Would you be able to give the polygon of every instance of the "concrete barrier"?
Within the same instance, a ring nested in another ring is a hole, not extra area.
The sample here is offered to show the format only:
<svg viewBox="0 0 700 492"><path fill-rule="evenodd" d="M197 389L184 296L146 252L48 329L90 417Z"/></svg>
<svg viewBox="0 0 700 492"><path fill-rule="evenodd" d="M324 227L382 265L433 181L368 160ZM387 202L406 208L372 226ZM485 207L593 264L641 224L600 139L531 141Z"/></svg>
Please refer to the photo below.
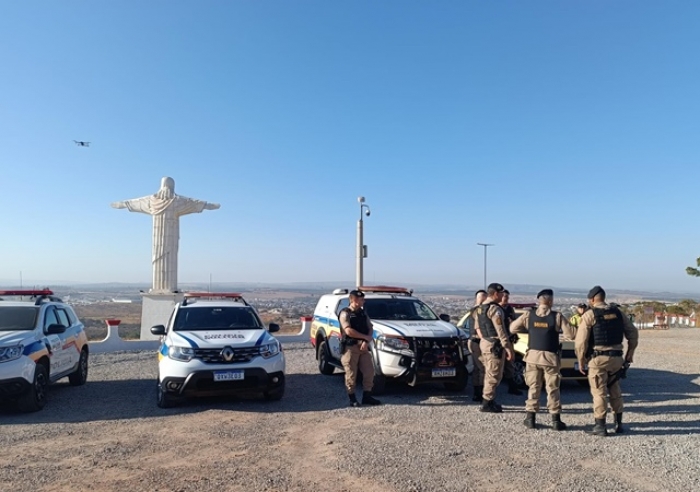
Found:
<svg viewBox="0 0 700 492"><path fill-rule="evenodd" d="M159 340L123 340L120 336L118 331L120 323L119 319L105 319L107 325L108 331L106 338L100 341L95 341L89 342L90 353L130 352L151 350L156 351L161 343ZM281 344L300 343L308 342L311 324L313 317L309 316L307 317L301 317L301 327L299 332L291 335L280 335L275 337Z"/></svg>

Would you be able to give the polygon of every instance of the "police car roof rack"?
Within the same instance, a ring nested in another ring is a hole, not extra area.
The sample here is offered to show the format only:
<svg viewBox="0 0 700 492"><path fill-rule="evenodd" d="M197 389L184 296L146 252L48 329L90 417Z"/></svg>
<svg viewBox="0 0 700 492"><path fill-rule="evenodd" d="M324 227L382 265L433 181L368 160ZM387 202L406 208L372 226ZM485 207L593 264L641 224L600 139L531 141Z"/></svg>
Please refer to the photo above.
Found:
<svg viewBox="0 0 700 492"><path fill-rule="evenodd" d="M389 286L381 286L364 286L358 287L358 291L359 290L366 293L376 293L399 294L408 296L412 296L414 290L401 287Z"/></svg>
<svg viewBox="0 0 700 492"><path fill-rule="evenodd" d="M212 292L188 292L184 294L184 298L181 305L184 306L190 304L189 299L201 299L205 298L212 299L228 299L241 302L248 307L249 305L240 293Z"/></svg>
<svg viewBox="0 0 700 492"><path fill-rule="evenodd" d="M48 289L42 289L40 290L34 289L30 290L0 290L0 296L28 296L33 299L36 298L35 305L39 305L43 302L47 300L51 302L63 302L60 298L54 296L52 291Z"/></svg>

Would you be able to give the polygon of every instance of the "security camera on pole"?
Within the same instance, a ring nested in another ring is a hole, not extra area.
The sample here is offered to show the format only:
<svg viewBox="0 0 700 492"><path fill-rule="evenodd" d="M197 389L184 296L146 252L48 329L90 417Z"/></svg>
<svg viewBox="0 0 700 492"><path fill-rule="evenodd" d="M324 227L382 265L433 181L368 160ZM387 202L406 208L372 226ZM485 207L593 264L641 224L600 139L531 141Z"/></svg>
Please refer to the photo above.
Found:
<svg viewBox="0 0 700 492"><path fill-rule="evenodd" d="M363 285L363 259L367 257L367 246L363 244L363 212L368 218L370 215L370 210L369 206L365 204L365 198L361 196L357 198L360 205L360 217L357 224L357 236L356 259L356 286L359 287Z"/></svg>

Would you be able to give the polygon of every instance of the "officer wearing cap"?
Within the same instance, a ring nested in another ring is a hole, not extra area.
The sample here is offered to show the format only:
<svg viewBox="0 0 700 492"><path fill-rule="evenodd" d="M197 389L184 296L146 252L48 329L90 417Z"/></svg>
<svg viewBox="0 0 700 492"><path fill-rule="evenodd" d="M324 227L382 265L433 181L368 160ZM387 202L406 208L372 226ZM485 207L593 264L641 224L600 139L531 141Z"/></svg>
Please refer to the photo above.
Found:
<svg viewBox="0 0 700 492"><path fill-rule="evenodd" d="M358 367L363 376L363 391L362 404L373 405L379 405L380 401L372 397L372 392L374 380L374 367L371 353L369 347L372 340L373 326L363 308L365 297L361 290L352 290L349 294L350 305L339 312L339 318L342 340L343 353L341 360L345 373L345 383L351 406L355 407L360 406L355 394L356 382Z"/></svg>
<svg viewBox="0 0 700 492"><path fill-rule="evenodd" d="M514 360L514 352L507 332L504 327L504 315L499 303L502 299L504 288L501 284L493 283L487 287L487 298L484 303L477 307L476 314L480 331L482 335L480 343L484 366L484 377L483 398L481 412L489 412L498 413L502 412L502 407L495 401L496 389L502 378L505 359Z"/></svg>
<svg viewBox="0 0 700 492"><path fill-rule="evenodd" d="M508 393L512 395L522 396L522 393L514 379L515 372L514 361L506 360L504 363L503 380L508 386ZM499 304L503 310L504 314L504 324L506 332L510 334L510 325L517 317L515 310L509 303L510 292L506 289L503 292L503 296L501 301ZM510 341L514 344L513 340Z"/></svg>
<svg viewBox="0 0 700 492"><path fill-rule="evenodd" d="M569 320L570 325L575 328L579 326L582 315L588 310L588 305L584 303L577 304L577 306L574 313Z"/></svg>
<svg viewBox="0 0 700 492"><path fill-rule="evenodd" d="M578 360L580 373L586 374L586 362L588 366L588 378L592 395L595 424L591 433L600 436L607 436L606 422L607 408L606 397L609 392L609 401L615 416L615 433L623 432L622 422L623 416L623 402L619 379L620 371L625 363L632 363L635 351L638 344L638 330L624 313L617 306L605 303L606 293L602 287L596 285L588 293L588 301L591 308L582 315L575 339L575 350ZM627 353L623 352L623 338L627 338Z"/></svg>
<svg viewBox="0 0 700 492"><path fill-rule="evenodd" d="M480 347L481 336L476 315L476 308L484 302L487 297L487 292L484 290L478 290L475 294L475 299L474 306L469 310L467 319L464 328L469 332L469 349L472 355L473 363L474 367L472 373L473 394L472 401L479 402L483 400L482 396L483 390L484 373L483 358Z"/></svg>
<svg viewBox="0 0 700 492"><path fill-rule="evenodd" d="M529 388L526 403L526 416L524 422L525 426L531 429L536 429L536 414L539 410L539 401L543 384L546 388L547 394L547 406L551 417L553 429L559 431L566 429L566 424L561 421L560 380L560 345L559 336L562 332L565 338L572 340L575 336L575 332L561 313L552 310L554 295L552 289L544 289L537 294L538 304L536 311L529 310L511 324L510 333L528 333L528 348L524 359L526 363L525 380Z"/></svg>

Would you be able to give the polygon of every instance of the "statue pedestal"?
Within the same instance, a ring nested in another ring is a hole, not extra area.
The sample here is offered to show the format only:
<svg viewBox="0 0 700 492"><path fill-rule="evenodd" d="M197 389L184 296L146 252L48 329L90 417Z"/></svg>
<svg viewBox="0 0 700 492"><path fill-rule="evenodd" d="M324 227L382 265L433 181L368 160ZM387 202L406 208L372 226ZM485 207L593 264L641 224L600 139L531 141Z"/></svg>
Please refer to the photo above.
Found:
<svg viewBox="0 0 700 492"><path fill-rule="evenodd" d="M140 334L140 340L160 340L159 336L151 335L150 328L155 325L166 325L176 303L181 302L184 298L184 293L165 293L161 294L155 293L143 293L142 298L141 333Z"/></svg>

